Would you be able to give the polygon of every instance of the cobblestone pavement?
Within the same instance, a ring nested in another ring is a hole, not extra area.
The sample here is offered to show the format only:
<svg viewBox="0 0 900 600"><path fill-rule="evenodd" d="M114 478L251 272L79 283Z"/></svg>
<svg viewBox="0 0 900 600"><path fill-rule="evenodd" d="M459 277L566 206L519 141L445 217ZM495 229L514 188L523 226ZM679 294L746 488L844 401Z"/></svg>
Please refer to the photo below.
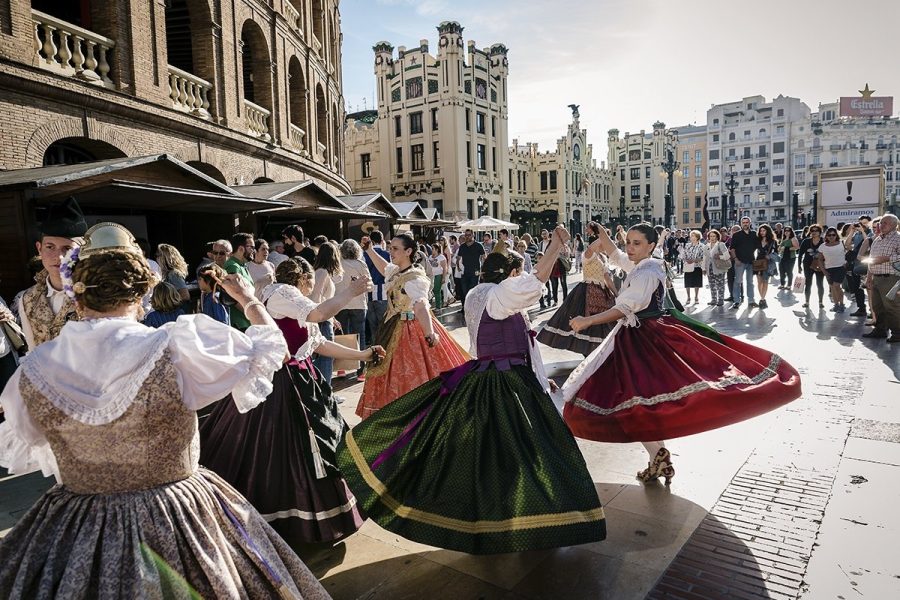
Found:
<svg viewBox="0 0 900 600"><path fill-rule="evenodd" d="M702 290L700 306L688 306L687 312L728 334L775 351L799 369L803 379L804 397L778 411L725 428L668 442L678 472L671 486L638 484L633 474L646 465L646 453L639 444L580 443L607 514L609 536L604 542L554 550L484 557L470 556L410 542L367 522L360 532L332 548L299 548L300 553L336 599L465 598L543 599L800 598L805 600L900 597L900 562L893 551L900 528L892 514L900 502L900 349L881 340L862 340L863 320L824 311L805 312L798 296L783 291L769 294L768 310L707 307L708 291ZM34 474L0 479L0 536L48 486L48 480ZM577 362L579 355L543 348L550 374L562 379ZM362 385L336 380L346 400L341 410L351 425L358 421L353 412ZM443 318L458 341L468 344L460 318L452 311ZM536 324L548 319L552 310L532 314Z"/></svg>

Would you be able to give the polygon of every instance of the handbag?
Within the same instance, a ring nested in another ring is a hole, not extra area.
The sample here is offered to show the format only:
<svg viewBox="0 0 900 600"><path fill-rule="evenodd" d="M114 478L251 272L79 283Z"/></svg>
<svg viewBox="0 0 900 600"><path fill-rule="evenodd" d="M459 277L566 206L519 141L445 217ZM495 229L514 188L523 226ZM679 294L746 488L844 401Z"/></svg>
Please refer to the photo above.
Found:
<svg viewBox="0 0 900 600"><path fill-rule="evenodd" d="M730 256L727 251L724 254L720 252L716 255L712 259L714 267L719 270L723 271L727 271L731 268L732 264Z"/></svg>
<svg viewBox="0 0 900 600"><path fill-rule="evenodd" d="M817 253L812 259L810 267L813 272L822 273L826 273L825 266L825 256L821 253Z"/></svg>
<svg viewBox="0 0 900 600"><path fill-rule="evenodd" d="M862 277L866 276L868 273L868 263L862 262L861 260L857 260L853 266L852 269L853 274Z"/></svg>
<svg viewBox="0 0 900 600"><path fill-rule="evenodd" d="M794 279L792 288L794 292L799 292L803 291L806 282L804 274L797 274Z"/></svg>
<svg viewBox="0 0 900 600"><path fill-rule="evenodd" d="M335 343L355 350L359 350L359 335L355 334L345 334L335 335L333 341ZM359 361L354 359L334 359L332 369L334 372L341 371L357 371L359 368Z"/></svg>
<svg viewBox="0 0 900 600"><path fill-rule="evenodd" d="M9 322L3 322L0 326L3 335L7 337L13 350L21 356L27 351L27 343L21 330L17 324Z"/></svg>
<svg viewBox="0 0 900 600"><path fill-rule="evenodd" d="M752 263L752 268L753 272L760 273L766 273L768 270L769 261L768 258L764 258L760 259L754 259Z"/></svg>
<svg viewBox="0 0 900 600"><path fill-rule="evenodd" d="M571 269L571 259L567 256L560 255L558 259L560 267L567 274Z"/></svg>

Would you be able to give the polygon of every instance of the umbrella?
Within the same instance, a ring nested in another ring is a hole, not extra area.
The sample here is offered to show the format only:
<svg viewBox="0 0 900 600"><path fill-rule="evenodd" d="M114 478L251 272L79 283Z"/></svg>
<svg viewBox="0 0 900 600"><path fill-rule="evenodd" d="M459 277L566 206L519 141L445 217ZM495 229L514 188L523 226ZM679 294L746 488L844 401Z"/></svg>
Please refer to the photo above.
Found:
<svg viewBox="0 0 900 600"><path fill-rule="evenodd" d="M477 219L466 221L462 221L456 226L462 229L470 229L474 231L496 231L501 229L516 230L520 227L516 224L488 216L484 216Z"/></svg>

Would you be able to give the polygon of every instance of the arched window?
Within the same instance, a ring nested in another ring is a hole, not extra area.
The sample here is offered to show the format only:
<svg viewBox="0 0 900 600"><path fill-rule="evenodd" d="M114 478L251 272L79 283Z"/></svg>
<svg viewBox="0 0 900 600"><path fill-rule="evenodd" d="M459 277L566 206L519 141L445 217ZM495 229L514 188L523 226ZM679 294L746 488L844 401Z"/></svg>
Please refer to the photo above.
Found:
<svg viewBox="0 0 900 600"><path fill-rule="evenodd" d="M246 20L243 26L241 34L243 91L244 105L247 122L247 127L251 134L266 140L270 139L269 133L271 124L272 96L272 74L266 38L259 26L251 20Z"/></svg>
<svg viewBox="0 0 900 600"><path fill-rule="evenodd" d="M316 137L318 145L316 151L316 155L320 161L327 164L330 156L328 141L329 134L328 117L328 110L324 92L321 85L317 83L315 97L316 119Z"/></svg>
<svg viewBox="0 0 900 600"><path fill-rule="evenodd" d="M72 137L58 140L54 142L45 150L43 158L43 166L66 164L77 164L115 158L125 158L125 153L109 143L82 137Z"/></svg>
<svg viewBox="0 0 900 600"><path fill-rule="evenodd" d="M321 52L324 56L324 46L325 42L324 33L324 26L325 15L322 0L312 0L312 14L311 14L313 34L322 46Z"/></svg>
<svg viewBox="0 0 900 600"><path fill-rule="evenodd" d="M304 148L307 143L305 139L308 135L308 109L307 102L308 92L302 66L296 56L290 59L288 69L289 120L290 124L290 139L293 146L299 150Z"/></svg>
<svg viewBox="0 0 900 600"><path fill-rule="evenodd" d="M174 108L207 119L215 110L213 106L213 44L208 5L198 0L167 0L165 9L166 43L170 97Z"/></svg>
<svg viewBox="0 0 900 600"><path fill-rule="evenodd" d="M729 134L729 141L734 141L736 138L735 133L733 132Z"/></svg>
<svg viewBox="0 0 900 600"><path fill-rule="evenodd" d="M196 161L188 161L186 164L220 183L227 184L227 181L223 173L216 167L207 163Z"/></svg>

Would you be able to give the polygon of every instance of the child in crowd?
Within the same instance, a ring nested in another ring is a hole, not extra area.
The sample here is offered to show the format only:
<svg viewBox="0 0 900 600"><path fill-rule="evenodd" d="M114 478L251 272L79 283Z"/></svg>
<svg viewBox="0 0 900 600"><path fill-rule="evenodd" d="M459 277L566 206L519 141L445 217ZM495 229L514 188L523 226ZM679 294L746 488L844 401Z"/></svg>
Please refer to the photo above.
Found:
<svg viewBox="0 0 900 600"><path fill-rule="evenodd" d="M150 327L157 328L166 323L174 321L180 316L186 314L181 306L182 300L175 286L164 281L159 283L154 287L151 299L151 306L153 310L144 318L143 323Z"/></svg>

